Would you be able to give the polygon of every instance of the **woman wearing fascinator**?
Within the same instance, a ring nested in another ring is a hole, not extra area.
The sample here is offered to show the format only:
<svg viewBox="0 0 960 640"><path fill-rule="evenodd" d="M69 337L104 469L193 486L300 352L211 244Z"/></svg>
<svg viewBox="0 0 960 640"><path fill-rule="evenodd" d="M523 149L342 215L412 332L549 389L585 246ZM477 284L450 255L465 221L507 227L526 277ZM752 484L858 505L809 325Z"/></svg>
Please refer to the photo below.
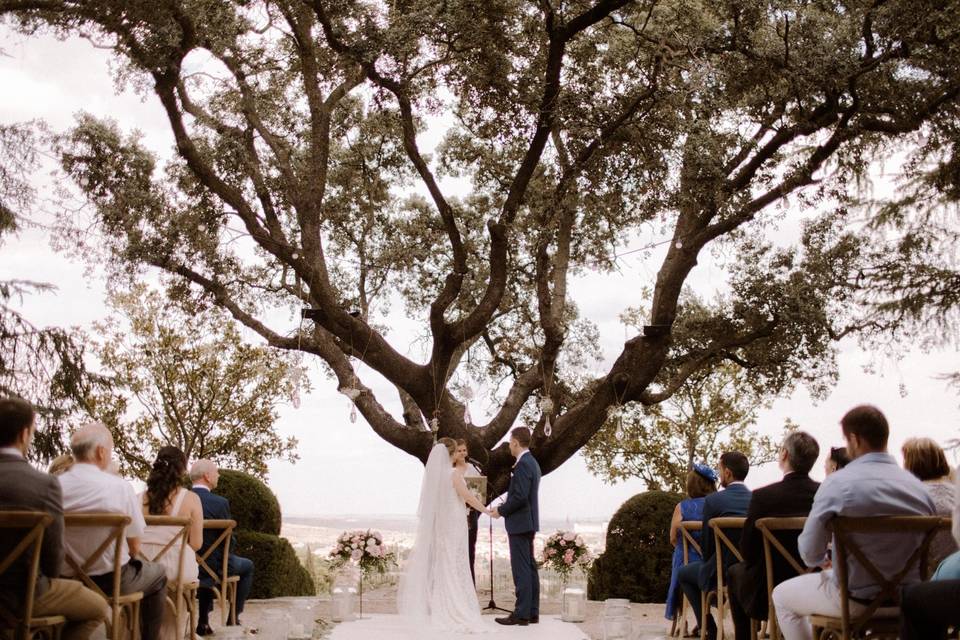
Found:
<svg viewBox="0 0 960 640"><path fill-rule="evenodd" d="M665 618L672 621L677 614L682 596L678 583L678 569L683 566L683 552L680 537L680 522L685 521L701 521L705 496L717 491L718 476L715 471L704 464L695 463L686 478L686 492L688 497L677 504L673 514L670 529L670 541L674 548L670 584L667 596ZM702 559L694 548L689 548L688 562L695 562ZM693 537L699 544L700 532L692 532Z"/></svg>

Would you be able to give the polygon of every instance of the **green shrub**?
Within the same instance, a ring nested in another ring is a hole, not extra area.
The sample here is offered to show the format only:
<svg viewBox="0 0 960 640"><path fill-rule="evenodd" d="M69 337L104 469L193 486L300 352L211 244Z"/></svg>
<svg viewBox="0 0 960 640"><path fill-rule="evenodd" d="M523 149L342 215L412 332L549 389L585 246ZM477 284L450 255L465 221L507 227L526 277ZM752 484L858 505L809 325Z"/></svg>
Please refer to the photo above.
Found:
<svg viewBox="0 0 960 640"><path fill-rule="evenodd" d="M588 584L589 599L602 600L609 598L627 598L634 602L664 602L669 584L673 549L669 540L669 529L673 510L682 497L678 494L659 491L649 491L633 497L623 504L613 517L608 526L605 551L595 561L590 572Z"/></svg>
<svg viewBox="0 0 960 640"><path fill-rule="evenodd" d="M216 492L229 500L233 519L237 521L237 528L241 530L279 535L281 526L281 512L278 500L271 490L260 480L248 474L231 470L221 470Z"/></svg>
<svg viewBox="0 0 960 640"><path fill-rule="evenodd" d="M295 596L316 595L316 589L310 575L287 540L273 535L251 531L237 530L233 539L232 547L237 555L251 559L254 564L254 577L250 597L256 599Z"/></svg>

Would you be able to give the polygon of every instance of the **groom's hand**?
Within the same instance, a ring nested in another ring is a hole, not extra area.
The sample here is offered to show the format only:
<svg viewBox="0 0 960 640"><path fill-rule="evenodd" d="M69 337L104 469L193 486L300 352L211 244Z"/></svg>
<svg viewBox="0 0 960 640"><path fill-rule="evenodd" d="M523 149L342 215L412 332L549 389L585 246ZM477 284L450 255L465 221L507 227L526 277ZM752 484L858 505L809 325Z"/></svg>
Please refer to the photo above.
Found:
<svg viewBox="0 0 960 640"><path fill-rule="evenodd" d="M501 517L498 508L494 508L491 512L491 517L498 519Z"/></svg>

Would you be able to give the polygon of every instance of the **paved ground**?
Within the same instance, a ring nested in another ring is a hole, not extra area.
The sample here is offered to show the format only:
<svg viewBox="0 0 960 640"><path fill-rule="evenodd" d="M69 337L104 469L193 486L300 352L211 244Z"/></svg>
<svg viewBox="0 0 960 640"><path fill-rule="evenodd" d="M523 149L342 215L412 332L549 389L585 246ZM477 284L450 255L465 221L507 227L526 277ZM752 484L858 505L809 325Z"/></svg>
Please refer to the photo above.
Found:
<svg viewBox="0 0 960 640"><path fill-rule="evenodd" d="M320 638L329 636L334 624L330 621L331 603L329 595L315 598L284 598L250 601L241 619L244 630L243 635L249 636L255 628L258 640L285 640L289 634L282 631L285 627L299 632L301 624L305 632L310 618L315 620L313 638ZM632 604L631 611L633 622L633 640L659 640L667 638L668 625L663 618L663 604ZM364 594L363 609L365 613L395 613L395 588L384 587ZM603 603L590 601L587 606L586 622L574 625L581 630L583 640L603 640ZM542 615L560 615L560 602L555 600L546 600L541 603ZM211 622L217 631L214 638L240 637L239 630L218 628L216 619ZM496 600L499 605L507 607L512 606L512 595L498 592ZM481 607L489 603L489 594L480 593Z"/></svg>

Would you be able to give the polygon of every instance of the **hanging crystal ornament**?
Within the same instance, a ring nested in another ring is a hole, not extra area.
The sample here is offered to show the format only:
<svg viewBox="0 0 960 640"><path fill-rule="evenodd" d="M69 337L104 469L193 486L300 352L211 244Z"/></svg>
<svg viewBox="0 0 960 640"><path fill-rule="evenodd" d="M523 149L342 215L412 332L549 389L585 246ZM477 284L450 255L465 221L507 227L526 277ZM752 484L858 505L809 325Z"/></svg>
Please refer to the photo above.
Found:
<svg viewBox="0 0 960 640"><path fill-rule="evenodd" d="M354 386L356 384L356 378L355 375L350 384L351 386L338 388L338 391L349 398L351 402L351 409L349 418L351 423L355 423L357 419L357 414L355 400L361 395L362 391Z"/></svg>
<svg viewBox="0 0 960 640"><path fill-rule="evenodd" d="M472 424L472 417L470 413L469 405L470 401L474 400L475 394L473 388L468 386L464 389L463 393L465 409L464 412L464 422L467 424Z"/></svg>
<svg viewBox="0 0 960 640"><path fill-rule="evenodd" d="M438 417L434 416L430 421L430 425L431 431L436 434L439 430L439 426L440 426Z"/></svg>
<svg viewBox="0 0 960 640"><path fill-rule="evenodd" d="M298 354L294 362L294 367L291 381L293 388L291 396L291 403L295 409L299 409L301 405L300 389L305 376L302 368L302 356Z"/></svg>
<svg viewBox="0 0 960 640"><path fill-rule="evenodd" d="M554 404L552 399L548 396L543 396L540 401L540 408L542 413L545 417L544 433L547 437L551 436L553 431L550 417L554 409Z"/></svg>

